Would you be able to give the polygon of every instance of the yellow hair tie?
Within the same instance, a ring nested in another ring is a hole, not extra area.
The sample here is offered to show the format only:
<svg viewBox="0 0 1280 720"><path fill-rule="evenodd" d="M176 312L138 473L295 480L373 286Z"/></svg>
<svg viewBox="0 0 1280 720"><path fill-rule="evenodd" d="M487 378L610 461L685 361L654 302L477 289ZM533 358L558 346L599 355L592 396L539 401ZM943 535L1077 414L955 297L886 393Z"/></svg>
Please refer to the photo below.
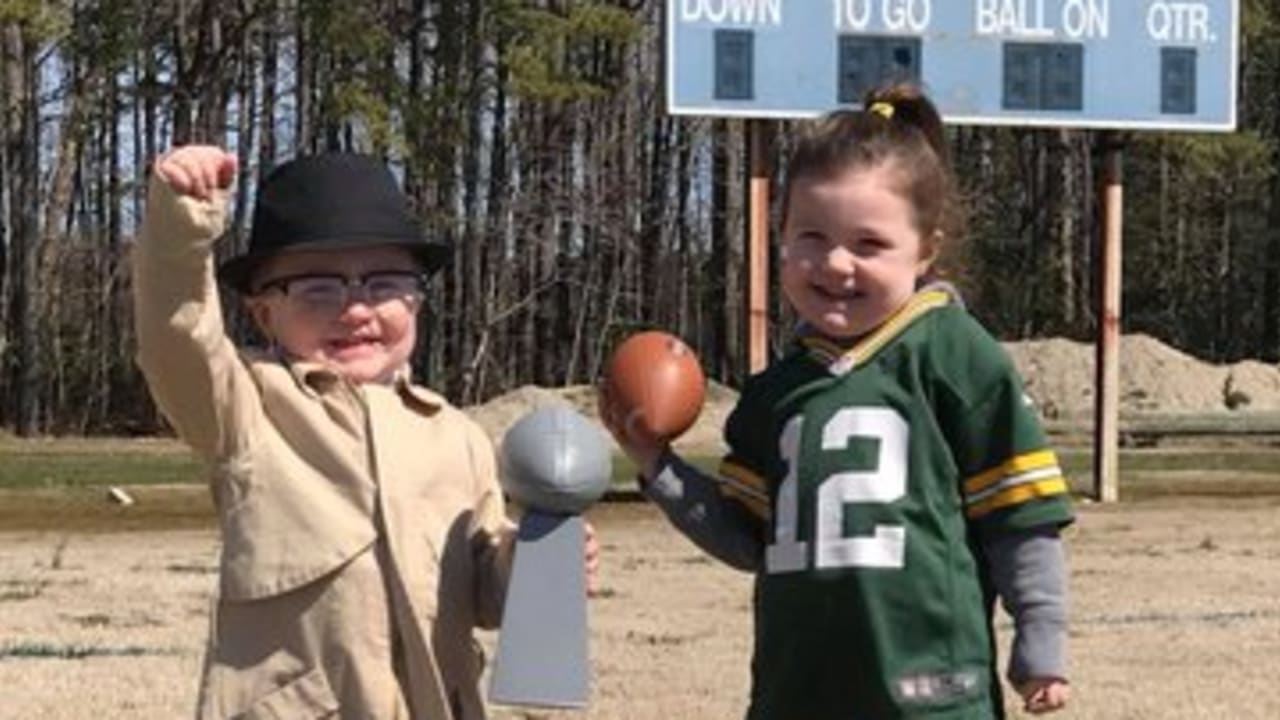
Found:
<svg viewBox="0 0 1280 720"><path fill-rule="evenodd" d="M894 112L894 106L888 102L878 101L870 105L867 110L872 113L878 114L887 119L892 119Z"/></svg>

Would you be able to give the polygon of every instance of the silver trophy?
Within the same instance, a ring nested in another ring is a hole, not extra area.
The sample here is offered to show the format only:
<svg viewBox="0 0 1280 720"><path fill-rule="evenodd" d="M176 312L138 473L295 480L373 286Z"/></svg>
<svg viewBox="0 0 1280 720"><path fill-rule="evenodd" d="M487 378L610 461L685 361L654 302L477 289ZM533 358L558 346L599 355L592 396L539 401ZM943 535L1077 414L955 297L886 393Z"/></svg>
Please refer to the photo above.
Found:
<svg viewBox="0 0 1280 720"><path fill-rule="evenodd" d="M565 406L550 406L528 413L510 428L502 441L500 457L503 488L525 509L518 529L512 573L506 599L490 689L490 701L500 704L557 707L585 707L589 689L584 552L584 522L580 514L603 495L611 476L611 455L603 432L592 422Z"/></svg>

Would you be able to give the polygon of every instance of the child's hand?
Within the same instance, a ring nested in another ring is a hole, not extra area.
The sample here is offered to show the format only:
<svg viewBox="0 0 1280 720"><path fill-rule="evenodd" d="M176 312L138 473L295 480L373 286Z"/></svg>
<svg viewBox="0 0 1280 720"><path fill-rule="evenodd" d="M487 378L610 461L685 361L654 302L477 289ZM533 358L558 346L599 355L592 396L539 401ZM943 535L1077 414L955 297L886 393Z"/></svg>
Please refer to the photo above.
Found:
<svg viewBox="0 0 1280 720"><path fill-rule="evenodd" d="M170 150L155 161L154 170L164 181L180 194L203 200L210 199L214 190L229 188L235 178L238 162L235 156L216 146L200 145L187 145Z"/></svg>
<svg viewBox="0 0 1280 720"><path fill-rule="evenodd" d="M1059 710L1067 704L1070 694L1069 684L1061 678L1033 678L1017 685L1017 690L1024 702L1024 710L1033 714L1041 714Z"/></svg>
<svg viewBox="0 0 1280 720"><path fill-rule="evenodd" d="M651 479L656 471L659 459L668 446L668 441L647 435L636 423L626 421L628 409L620 407L608 393L608 383L601 383L598 388L599 396L599 412L601 421L610 432L623 450L632 460L644 476Z"/></svg>
<svg viewBox="0 0 1280 720"><path fill-rule="evenodd" d="M584 521L584 561L587 596L594 596L597 589L597 573L599 565L599 547L594 527L590 522Z"/></svg>

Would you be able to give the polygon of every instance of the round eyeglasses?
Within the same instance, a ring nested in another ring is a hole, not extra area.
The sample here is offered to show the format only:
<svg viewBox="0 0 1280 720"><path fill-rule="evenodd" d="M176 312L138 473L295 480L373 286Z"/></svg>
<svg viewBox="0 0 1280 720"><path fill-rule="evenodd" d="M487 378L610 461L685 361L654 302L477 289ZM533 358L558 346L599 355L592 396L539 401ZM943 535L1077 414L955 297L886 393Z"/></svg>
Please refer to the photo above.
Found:
<svg viewBox="0 0 1280 720"><path fill-rule="evenodd" d="M421 273L406 271L376 271L357 276L349 276L338 274L301 274L275 278L262 284L258 292L278 291L302 310L317 314L337 314L358 298L374 306L379 306L397 301L412 304L420 301L425 293L426 277Z"/></svg>

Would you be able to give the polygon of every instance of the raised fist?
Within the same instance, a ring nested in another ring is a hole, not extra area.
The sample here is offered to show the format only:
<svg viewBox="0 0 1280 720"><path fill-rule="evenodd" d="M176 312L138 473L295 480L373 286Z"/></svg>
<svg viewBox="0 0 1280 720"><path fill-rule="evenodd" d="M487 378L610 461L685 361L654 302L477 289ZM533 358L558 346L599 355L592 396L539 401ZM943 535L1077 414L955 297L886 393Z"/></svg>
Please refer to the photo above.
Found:
<svg viewBox="0 0 1280 720"><path fill-rule="evenodd" d="M158 158L154 165L155 172L171 187L180 194L204 200L210 199L214 190L229 188L235 179L238 158L219 147L207 145L187 145L172 149Z"/></svg>

